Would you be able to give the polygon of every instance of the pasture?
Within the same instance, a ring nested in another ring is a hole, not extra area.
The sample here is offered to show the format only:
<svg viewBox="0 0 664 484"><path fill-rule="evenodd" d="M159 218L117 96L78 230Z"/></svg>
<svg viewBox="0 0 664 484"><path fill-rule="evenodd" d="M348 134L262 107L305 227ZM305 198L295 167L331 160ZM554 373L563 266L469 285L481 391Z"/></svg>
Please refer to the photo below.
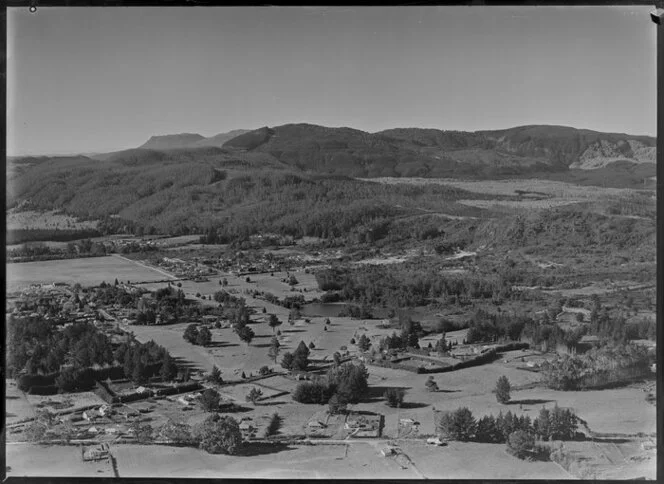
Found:
<svg viewBox="0 0 664 484"><path fill-rule="evenodd" d="M17 263L6 263L7 292L12 292L34 284L46 284L56 282L62 282L70 284L80 283L83 287L97 285L103 282L112 283L116 278L121 281L132 281L157 280L166 278L164 273L144 265L138 264L118 256L97 257Z"/></svg>

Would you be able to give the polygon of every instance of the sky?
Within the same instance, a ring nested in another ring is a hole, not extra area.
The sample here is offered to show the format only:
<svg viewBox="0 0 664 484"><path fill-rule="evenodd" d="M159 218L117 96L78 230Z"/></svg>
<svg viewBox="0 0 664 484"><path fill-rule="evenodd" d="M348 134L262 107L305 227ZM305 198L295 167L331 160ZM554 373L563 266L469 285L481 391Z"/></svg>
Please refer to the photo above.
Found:
<svg viewBox="0 0 664 484"><path fill-rule="evenodd" d="M210 136L232 130L303 122L328 126L346 126L371 132L398 127L416 127L470 131L505 128L531 124L548 124L652 136L656 135L656 26L650 19L648 6L570 7L372 7L98 8L40 8L33 14L26 8L7 8L7 155L28 155L103 152L140 146L152 135L189 132Z"/></svg>

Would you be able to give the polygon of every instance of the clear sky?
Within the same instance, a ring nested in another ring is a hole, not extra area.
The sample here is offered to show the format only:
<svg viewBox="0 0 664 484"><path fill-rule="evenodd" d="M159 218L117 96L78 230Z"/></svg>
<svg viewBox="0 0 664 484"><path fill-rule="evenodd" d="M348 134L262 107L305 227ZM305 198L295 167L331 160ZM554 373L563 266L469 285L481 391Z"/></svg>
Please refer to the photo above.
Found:
<svg viewBox="0 0 664 484"><path fill-rule="evenodd" d="M8 8L7 127L8 155L112 151L140 145L153 135L191 132L209 136L234 129L247 129L298 122L351 127L372 132L393 127L424 127L461 130L498 129L529 124L557 124L605 131L656 135L656 27L649 17L650 7L634 7L410 7L124 8L39 8L35 15L24 8Z"/></svg>

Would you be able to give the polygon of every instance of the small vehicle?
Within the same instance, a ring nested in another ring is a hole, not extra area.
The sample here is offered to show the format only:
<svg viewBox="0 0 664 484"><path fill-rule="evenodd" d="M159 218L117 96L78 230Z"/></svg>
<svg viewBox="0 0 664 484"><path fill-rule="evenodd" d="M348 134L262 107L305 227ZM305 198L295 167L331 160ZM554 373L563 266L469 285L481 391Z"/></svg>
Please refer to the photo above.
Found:
<svg viewBox="0 0 664 484"><path fill-rule="evenodd" d="M427 444L431 445L442 446L446 445L446 442L442 441L439 437L431 437L427 439Z"/></svg>

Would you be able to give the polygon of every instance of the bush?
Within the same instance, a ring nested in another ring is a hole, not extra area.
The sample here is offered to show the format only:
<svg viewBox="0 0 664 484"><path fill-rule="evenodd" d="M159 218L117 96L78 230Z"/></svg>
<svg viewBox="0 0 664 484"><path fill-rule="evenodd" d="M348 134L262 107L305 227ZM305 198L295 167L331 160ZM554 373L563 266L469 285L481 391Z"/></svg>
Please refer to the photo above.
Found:
<svg viewBox="0 0 664 484"><path fill-rule="evenodd" d="M384 394L385 399L388 406L393 407L400 407L403 402L405 394L405 390L398 388L388 388Z"/></svg>
<svg viewBox="0 0 664 484"><path fill-rule="evenodd" d="M335 387L322 380L319 380L311 382L303 382L297 385L292 395L293 400L302 403L308 404L312 403L323 404L328 403L331 397L336 391Z"/></svg>
<svg viewBox="0 0 664 484"><path fill-rule="evenodd" d="M264 365L259 370L259 374L262 376L270 374L271 372L270 368L268 366Z"/></svg>
<svg viewBox="0 0 664 484"><path fill-rule="evenodd" d="M522 430L514 431L508 436L507 443L507 451L518 458L523 459L532 455L535 445L535 438L534 433Z"/></svg>
<svg viewBox="0 0 664 484"><path fill-rule="evenodd" d="M242 435L236 420L231 417L214 414L207 418L204 423L200 436L200 448L212 454L227 454L232 455L237 453L242 444Z"/></svg>

